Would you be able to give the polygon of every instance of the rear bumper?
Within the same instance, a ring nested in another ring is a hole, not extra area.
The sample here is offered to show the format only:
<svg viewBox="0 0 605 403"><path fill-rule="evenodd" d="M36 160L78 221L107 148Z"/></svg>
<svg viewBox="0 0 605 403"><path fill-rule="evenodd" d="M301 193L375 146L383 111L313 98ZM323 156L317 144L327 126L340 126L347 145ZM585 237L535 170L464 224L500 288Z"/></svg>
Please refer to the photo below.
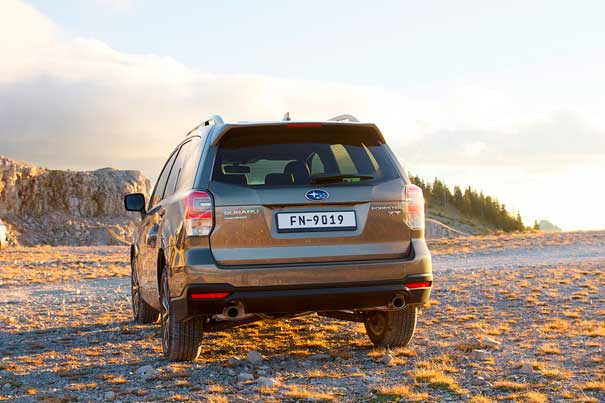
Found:
<svg viewBox="0 0 605 403"><path fill-rule="evenodd" d="M406 277L403 281L368 284L310 285L291 287L234 287L227 284L195 284L187 286L182 296L172 299L172 306L176 315L177 319L181 320L196 316L205 316L222 313L224 308L237 302L243 305L246 313L280 314L342 310L355 310L385 306L389 305L395 296L400 296L404 298L407 305L421 305L427 302L430 295L431 287L408 289L406 283L430 281L432 286L432 275L415 275ZM228 297L220 299L192 299L190 294L199 293L217 293L228 292Z"/></svg>
<svg viewBox="0 0 605 403"><path fill-rule="evenodd" d="M405 259L276 266L233 268L219 267L214 261L209 249L191 249L184 252L184 266L171 265L170 282L172 304L178 319L222 313L224 307L237 301L243 305L247 313L263 313L270 314L364 309L389 305L395 295L404 296L406 304L419 305L427 303L430 293L430 288L407 289L405 283L433 280L432 273L431 256L422 238L412 240L412 254ZM191 293L228 292L228 297L221 299L191 299Z"/></svg>

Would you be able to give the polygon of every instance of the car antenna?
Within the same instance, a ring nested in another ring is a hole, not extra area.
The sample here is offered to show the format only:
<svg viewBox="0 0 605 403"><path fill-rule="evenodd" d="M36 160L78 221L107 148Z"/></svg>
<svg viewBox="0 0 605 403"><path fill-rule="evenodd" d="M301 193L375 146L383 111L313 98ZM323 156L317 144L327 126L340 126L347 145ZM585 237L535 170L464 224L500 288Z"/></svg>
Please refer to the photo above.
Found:
<svg viewBox="0 0 605 403"><path fill-rule="evenodd" d="M291 121L291 120L289 112L286 112L282 119L282 121Z"/></svg>

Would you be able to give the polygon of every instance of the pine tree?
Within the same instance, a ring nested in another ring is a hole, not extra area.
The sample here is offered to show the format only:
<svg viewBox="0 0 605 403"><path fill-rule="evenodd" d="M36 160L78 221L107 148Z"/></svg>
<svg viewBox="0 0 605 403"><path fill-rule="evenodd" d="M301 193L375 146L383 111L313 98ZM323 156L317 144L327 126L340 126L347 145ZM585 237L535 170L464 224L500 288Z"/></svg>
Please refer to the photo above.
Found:
<svg viewBox="0 0 605 403"><path fill-rule="evenodd" d="M500 204L498 200L490 196L476 191L470 187L465 188L463 192L459 186L455 186L452 193L447 185L436 177L432 182L426 182L421 178L417 176L409 175L410 180L422 189L427 203L427 209L430 206L444 206L453 205L462 215L476 219L488 226L508 232L513 231L524 231L529 228L524 227L520 213L515 211L509 212L504 204ZM534 229L538 223L535 221Z"/></svg>

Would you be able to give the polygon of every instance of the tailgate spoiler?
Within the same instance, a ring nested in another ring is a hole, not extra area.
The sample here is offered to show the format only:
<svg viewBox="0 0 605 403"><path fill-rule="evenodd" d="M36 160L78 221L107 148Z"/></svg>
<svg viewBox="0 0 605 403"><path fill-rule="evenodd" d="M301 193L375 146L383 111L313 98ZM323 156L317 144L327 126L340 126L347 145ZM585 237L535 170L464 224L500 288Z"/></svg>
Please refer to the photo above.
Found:
<svg viewBox="0 0 605 403"><path fill-rule="evenodd" d="M350 122L338 121L281 121L277 122L273 121L265 122L246 122L231 124L224 124L221 119L221 123L217 123L210 134L211 138L210 145L215 147L220 141L229 131L237 129L243 129L253 127L268 127L272 126L297 127L304 127L308 125L335 126L358 126L367 127L373 129L380 138L381 142L385 142L383 135L375 124L371 123Z"/></svg>

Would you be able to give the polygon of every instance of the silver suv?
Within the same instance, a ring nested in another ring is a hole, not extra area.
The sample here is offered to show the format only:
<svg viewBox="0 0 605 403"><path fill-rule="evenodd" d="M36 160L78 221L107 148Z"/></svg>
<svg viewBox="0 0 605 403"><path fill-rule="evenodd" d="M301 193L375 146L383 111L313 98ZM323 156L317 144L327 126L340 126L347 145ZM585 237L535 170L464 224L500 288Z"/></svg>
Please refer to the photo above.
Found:
<svg viewBox="0 0 605 403"><path fill-rule="evenodd" d="M131 246L133 311L136 321L151 323L161 318L163 351L167 358L175 361L195 359L199 354L203 332L224 329L263 319L316 313L322 316L364 322L369 338L377 346L402 346L409 343L414 334L418 308L428 300L432 284L431 258L424 239L424 202L421 190L412 184L375 124L359 122L348 114L325 121L290 121L288 115L283 121L226 123L217 115L191 130L170 155L161 172L149 201L140 193L125 196L125 209L140 212L142 219Z"/></svg>

